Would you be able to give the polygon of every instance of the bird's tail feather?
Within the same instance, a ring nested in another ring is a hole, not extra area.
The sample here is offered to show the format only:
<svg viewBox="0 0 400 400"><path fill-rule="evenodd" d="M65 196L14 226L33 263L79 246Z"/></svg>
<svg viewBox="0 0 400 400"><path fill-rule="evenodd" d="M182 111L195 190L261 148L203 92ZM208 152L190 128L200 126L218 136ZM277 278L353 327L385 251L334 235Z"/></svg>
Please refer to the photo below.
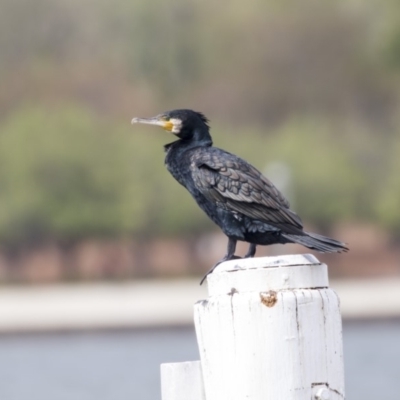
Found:
<svg viewBox="0 0 400 400"><path fill-rule="evenodd" d="M308 248L324 253L341 252L345 252L349 250L346 246L346 244L341 242L318 234L312 233L304 232L304 235L282 234L283 237L287 239L291 242L300 244Z"/></svg>

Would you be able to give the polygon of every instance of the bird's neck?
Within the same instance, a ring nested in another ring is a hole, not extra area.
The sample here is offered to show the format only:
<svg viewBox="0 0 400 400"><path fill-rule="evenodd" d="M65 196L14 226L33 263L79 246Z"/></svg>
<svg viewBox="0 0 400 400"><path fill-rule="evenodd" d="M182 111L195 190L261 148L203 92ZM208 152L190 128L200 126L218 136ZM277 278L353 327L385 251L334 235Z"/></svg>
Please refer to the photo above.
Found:
<svg viewBox="0 0 400 400"><path fill-rule="evenodd" d="M195 130L193 136L189 139L180 139L164 146L165 152L170 152L171 150L175 151L179 153L188 150L192 148L201 147L211 147L213 144L211 136L208 131L203 131L199 130L199 131Z"/></svg>
<svg viewBox="0 0 400 400"><path fill-rule="evenodd" d="M213 144L211 136L209 132L209 127L205 126L194 130L193 135L191 141L196 142L196 146L200 146L209 147Z"/></svg>

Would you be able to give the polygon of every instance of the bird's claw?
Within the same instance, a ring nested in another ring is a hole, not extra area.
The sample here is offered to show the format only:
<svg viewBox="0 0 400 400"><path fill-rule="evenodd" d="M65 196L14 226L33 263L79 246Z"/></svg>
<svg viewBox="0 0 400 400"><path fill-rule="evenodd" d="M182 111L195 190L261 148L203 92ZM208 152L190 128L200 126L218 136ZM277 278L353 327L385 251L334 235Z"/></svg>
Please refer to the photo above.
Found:
<svg viewBox="0 0 400 400"><path fill-rule="evenodd" d="M234 255L230 257L229 258L225 257L216 263L203 277L200 282L200 284L201 286L209 274L211 274L217 266L226 261L228 261L236 259L242 259L242 257Z"/></svg>

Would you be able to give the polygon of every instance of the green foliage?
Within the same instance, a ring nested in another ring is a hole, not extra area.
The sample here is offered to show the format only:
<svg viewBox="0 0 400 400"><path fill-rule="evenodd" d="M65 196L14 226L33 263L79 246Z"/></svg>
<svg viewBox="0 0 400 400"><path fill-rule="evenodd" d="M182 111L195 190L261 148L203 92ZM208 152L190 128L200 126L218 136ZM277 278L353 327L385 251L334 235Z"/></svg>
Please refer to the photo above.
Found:
<svg viewBox="0 0 400 400"><path fill-rule="evenodd" d="M182 191L175 193L180 189L167 174L163 166L162 138L156 136L154 132L138 133L129 125L110 124L103 120L96 120L94 116L81 108L67 107L48 109L41 107L27 107L12 115L0 128L0 236L7 241L39 241L51 237L74 240L87 236L118 235L141 232L149 234L182 232L187 218L191 222L186 228L196 225L197 217L189 217L194 209L188 195Z"/></svg>
<svg viewBox="0 0 400 400"><path fill-rule="evenodd" d="M137 234L144 235L175 235L210 229L212 225L195 204L191 197L167 172L163 164L163 145L173 140L173 136L155 127L131 126L128 121L124 123L98 118L83 108L72 106L46 108L39 106L26 106L9 117L0 127L0 236L4 242L15 243L45 240L51 237L61 240L78 240L83 237L94 236ZM268 165L273 162L285 163L291 174L290 195L294 209L307 221L323 226L348 218L370 219L374 212L383 225L396 230L400 229L398 201L400 193L397 176L399 165L400 146L393 146L389 173L384 181L380 178L386 174L365 174L365 163L357 161L346 135L337 135L335 129L315 120L295 119L283 127L275 130L267 137L254 128L234 134L231 129L215 126L215 145L242 156L268 175ZM375 151L367 146L362 152L364 156ZM380 188L379 197L370 187ZM364 136L365 143L369 143L368 137Z"/></svg>
<svg viewBox="0 0 400 400"><path fill-rule="evenodd" d="M390 152L389 165L388 169L378 196L375 208L378 218L382 225L391 230L398 237L400 237L400 180L399 176L400 166L400 131Z"/></svg>
<svg viewBox="0 0 400 400"><path fill-rule="evenodd" d="M63 238L75 238L97 233L108 234L118 233L122 226L123 216L119 207L124 202L123 183L126 178L123 173L123 165L124 159L119 157L121 145L109 129L91 115L77 108L47 109L40 107L28 107L10 116L0 130L0 157L2 165L0 179L2 190L0 198L0 234L10 240L39 240L52 236Z"/></svg>
<svg viewBox="0 0 400 400"><path fill-rule="evenodd" d="M358 214L358 207L357 194L365 184L365 177L360 169L354 164L349 151L343 151L344 140L338 138L323 125L307 124L297 121L282 132L281 137L275 137L274 152L282 161L286 159L293 172L293 178L296 206L305 220L329 226L336 221L353 217Z"/></svg>

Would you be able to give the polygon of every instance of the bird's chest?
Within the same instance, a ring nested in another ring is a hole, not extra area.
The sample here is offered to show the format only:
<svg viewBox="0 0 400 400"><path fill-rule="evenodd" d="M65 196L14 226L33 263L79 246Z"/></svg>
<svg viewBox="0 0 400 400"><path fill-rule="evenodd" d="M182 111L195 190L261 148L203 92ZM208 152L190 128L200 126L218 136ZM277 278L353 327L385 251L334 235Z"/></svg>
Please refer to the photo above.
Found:
<svg viewBox="0 0 400 400"><path fill-rule="evenodd" d="M190 172L190 159L187 155L183 154L177 154L170 148L167 152L165 159L165 164L167 169L176 180L182 185L188 189L190 188L192 180Z"/></svg>
<svg viewBox="0 0 400 400"><path fill-rule="evenodd" d="M168 151L166 156L165 163L168 170L171 174L181 185L185 187L196 201L200 207L208 215L214 220L215 218L211 216L212 212L209 208L209 203L202 193L197 187L193 179L192 172L192 154L189 152L177 154L173 152L173 148L172 151Z"/></svg>

